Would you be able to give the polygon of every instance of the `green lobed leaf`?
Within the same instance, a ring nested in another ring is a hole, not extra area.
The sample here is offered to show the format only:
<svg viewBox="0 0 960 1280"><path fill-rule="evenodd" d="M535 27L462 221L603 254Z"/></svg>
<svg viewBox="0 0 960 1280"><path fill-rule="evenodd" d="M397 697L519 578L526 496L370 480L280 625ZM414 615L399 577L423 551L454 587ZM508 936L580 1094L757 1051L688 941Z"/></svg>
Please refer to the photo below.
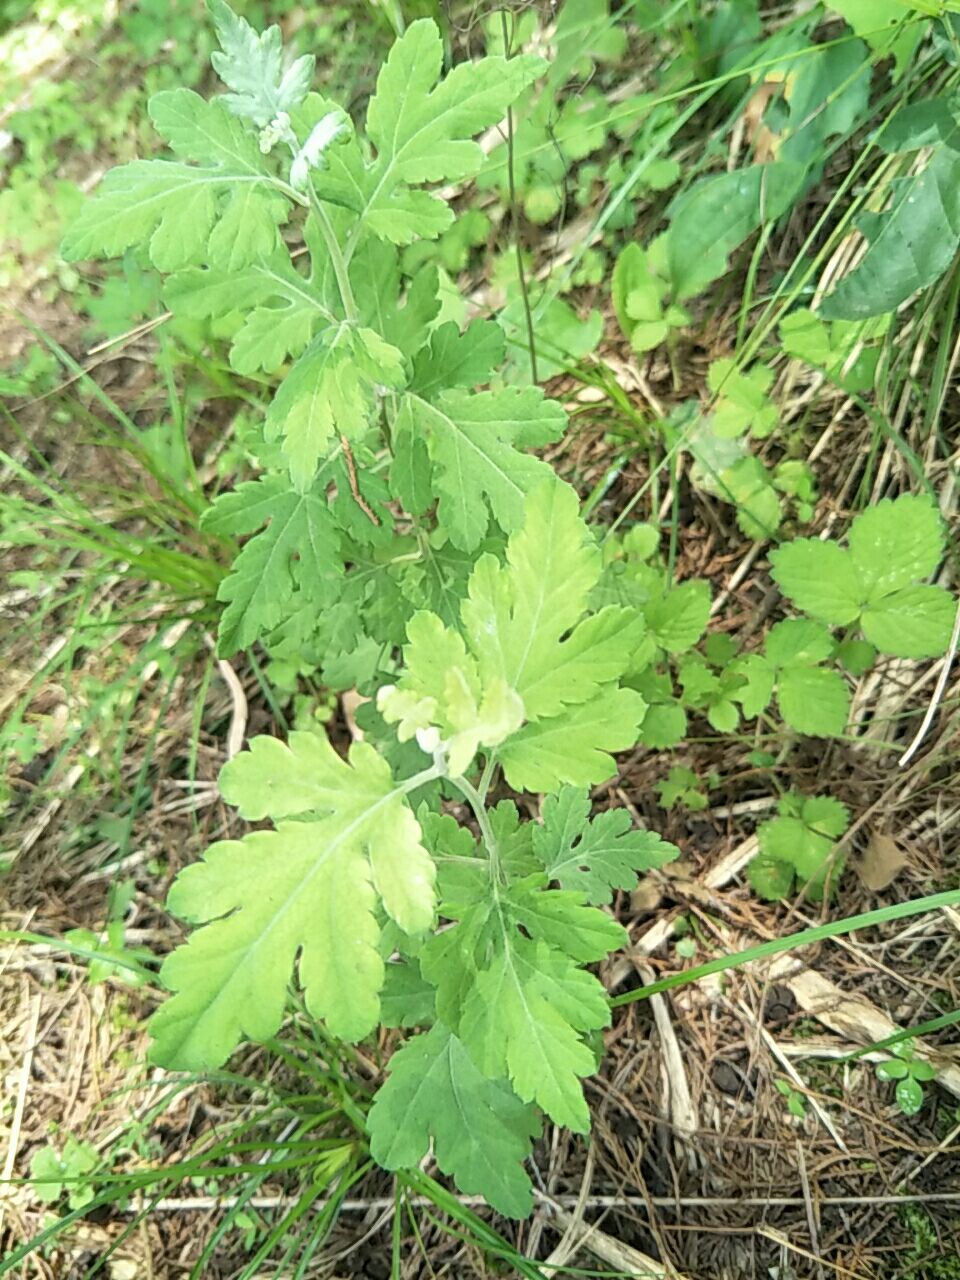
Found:
<svg viewBox="0 0 960 1280"><path fill-rule="evenodd" d="M564 429L567 418L561 406L535 388L507 388L473 394L460 389L443 390L432 403L413 395L403 395L394 426L395 452L409 451L415 439L424 439L433 468L433 491L439 495L438 518L457 547L467 550L477 548L487 531L490 515L507 533L517 529L523 521L524 498L531 489L552 475L552 469L540 459L520 452L521 448L540 446L558 439Z"/></svg>
<svg viewBox="0 0 960 1280"><path fill-rule="evenodd" d="M93 256L118 256L134 245L149 244L151 261L160 271L172 271L200 262L236 271L279 247L278 225L287 217L288 202L278 191L256 141L218 102L207 102L189 89L182 88L162 92L151 98L150 113L157 130L186 161L138 160L110 170L92 198L86 203L64 237L60 252L70 262Z"/></svg>
<svg viewBox="0 0 960 1280"><path fill-rule="evenodd" d="M160 977L173 994L151 1019L151 1060L177 1070L207 1070L223 1064L241 1039L268 1040L281 1026L291 973L296 963L307 1008L314 1017L325 1019L332 1034L351 1041L368 1034L379 1020L379 992L384 982L384 966L378 948L377 903L406 932L420 932L432 923L435 902L433 861L422 845L419 826L387 764L368 743L355 743L346 762L318 735L319 748L306 748L303 737L290 744L294 758L309 753L297 768L316 772L317 794L308 821L281 821L275 830L254 831L239 841L222 841L210 847L202 860L179 874L167 900L171 912L201 927L165 960ZM258 748L259 790L252 804L255 812L269 806L281 814L300 802L299 793L287 790L284 756ZM253 754L230 762L227 791L252 776Z"/></svg>
<svg viewBox="0 0 960 1280"><path fill-rule="evenodd" d="M464 1195L481 1194L497 1211L514 1218L526 1217L532 1209L531 1181L522 1167L542 1126L533 1108L523 1103L503 1080L489 1080L477 1069L460 1040L440 1024L427 1033L414 1037L392 1055L387 1082L378 1090L366 1120L374 1159L385 1169L416 1168L431 1146L439 1168L453 1177L458 1188Z"/></svg>
<svg viewBox="0 0 960 1280"><path fill-rule="evenodd" d="M491 963L477 974L465 1001L459 1034L478 1067L490 1078L508 1077L517 1095L525 1102L535 1101L555 1122L580 1133L589 1130L590 1117L579 1079L594 1072L597 1062L581 1034L608 1025L610 1014L601 983L560 953L518 936L509 942L504 936Z"/></svg>
<svg viewBox="0 0 960 1280"><path fill-rule="evenodd" d="M202 519L202 527L209 533L223 537L253 533L218 588L218 599L226 604L218 630L218 653L227 657L247 647L284 620L298 595L300 602L318 610L335 598L344 569L339 547L339 536L323 496L314 492L299 493L291 489L283 476L270 476L242 483L233 491L217 498Z"/></svg>
<svg viewBox="0 0 960 1280"><path fill-rule="evenodd" d="M473 138L488 127L501 123L513 99L542 73L545 63L530 54L513 58L489 57L459 64L438 83L443 57L443 44L437 24L426 18L412 22L394 45L379 74L367 115L367 131L377 155L371 166L355 165L353 172L341 172L348 162L333 158L330 168L336 178L339 165L344 185L359 188L355 206L363 222L374 234L402 245L414 239L439 235L453 220L453 213L442 198L424 191L412 191L409 184L461 180L479 171L484 154ZM337 156L349 153L343 147Z"/></svg>
<svg viewBox="0 0 960 1280"><path fill-rule="evenodd" d="M508 783L515 789L536 792L554 791L566 783L578 786L591 786L606 780L616 773L616 764L610 753L627 749L636 743L646 704L640 695L631 689L614 688L589 701L565 710L562 715L526 724L497 750Z"/></svg>
<svg viewBox="0 0 960 1280"><path fill-rule="evenodd" d="M565 889L576 889L584 894L588 902L601 904L609 901L615 889L632 890L636 885L639 873L662 866L678 857L680 852L654 832L632 830L629 814L625 810L611 809L590 820L590 801L588 793L567 786L558 795L545 797L542 808L543 825L534 829L534 849L549 878L558 882Z"/></svg>

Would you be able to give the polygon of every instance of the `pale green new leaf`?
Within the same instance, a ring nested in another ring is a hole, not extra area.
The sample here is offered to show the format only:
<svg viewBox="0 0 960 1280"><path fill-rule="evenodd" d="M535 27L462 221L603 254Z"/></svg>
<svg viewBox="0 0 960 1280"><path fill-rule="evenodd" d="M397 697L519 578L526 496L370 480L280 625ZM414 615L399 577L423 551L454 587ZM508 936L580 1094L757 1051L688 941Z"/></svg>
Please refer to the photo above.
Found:
<svg viewBox="0 0 960 1280"><path fill-rule="evenodd" d="M185 161L137 160L109 171L93 198L88 201L65 235L61 251L69 261L95 256L118 256L132 246L149 243L152 263L161 271L172 271L201 261L233 271L273 252L279 245L278 225L287 217L288 203L280 194L255 140L218 102L208 102L186 88L160 92L151 100L150 111L155 127Z"/></svg>
<svg viewBox="0 0 960 1280"><path fill-rule="evenodd" d="M378 948L377 902L404 932L418 933L431 925L435 904L433 860L422 846L420 828L386 763L368 743L355 743L346 762L325 742L300 767L315 770L321 797L306 821L282 821L275 830L252 832L241 841L224 841L210 847L203 861L180 872L167 901L172 912L202 927L166 959L160 976L174 994L151 1020L154 1062L184 1070L208 1070L224 1063L241 1039L268 1040L280 1027L295 961L307 1008L314 1017L325 1019L332 1034L351 1041L365 1036L377 1025L384 966ZM290 796L282 760L259 753L259 786L273 791L278 813L301 801ZM227 767L228 791L250 774L250 761L240 757ZM296 758L302 748L301 739L289 748ZM253 807L267 807L262 792Z"/></svg>
<svg viewBox="0 0 960 1280"><path fill-rule="evenodd" d="M468 551L477 547L487 532L490 516L508 533L522 524L525 496L536 484L552 475L552 469L539 458L520 452L521 448L541 446L560 438L567 421L562 407L535 388L505 388L476 394L457 389L444 390L432 403L415 395L404 395L394 426L395 452L399 455L411 449L415 440L424 440L433 466L433 490L439 495L438 518L456 546Z"/></svg>
<svg viewBox="0 0 960 1280"><path fill-rule="evenodd" d="M492 557L483 557L475 568L462 609L465 631L485 682L499 676L520 694L529 720L558 714L564 707L593 698L600 686L620 677L642 633L642 621L634 611L613 606L582 621L590 593L601 575L600 551L580 517L576 493L566 485L554 484L538 488L527 501L525 523L508 541L506 569Z"/></svg>
<svg viewBox="0 0 960 1280"><path fill-rule="evenodd" d="M296 493L283 476L270 476L240 484L235 490L217 498L202 519L202 527L211 534L224 537L255 533L242 549L218 589L218 599L226 603L218 631L218 652L227 657L246 647L285 619L297 588L317 610L332 599L343 571L338 534L323 495L312 492Z"/></svg>
<svg viewBox="0 0 960 1280"><path fill-rule="evenodd" d="M266 432L267 440L281 440L293 483L299 489L305 489L314 479L320 462L330 451L336 437L341 434L354 441L366 430L374 410L374 386L357 355L355 345L360 339L344 324L323 331L295 364L279 388L267 411ZM384 369L384 383L390 370Z"/></svg>
<svg viewBox="0 0 960 1280"><path fill-rule="evenodd" d="M367 1119L373 1158L385 1169L416 1168L433 1143L433 1153L440 1170L452 1176L461 1194L481 1194L497 1211L517 1219L528 1215L532 1206L531 1183L522 1166L540 1129L540 1121L532 1107L523 1103L504 1081L487 1079L474 1064L461 1041L440 1024L427 1033L413 1038L392 1055L387 1082L378 1090Z"/></svg>
<svg viewBox="0 0 960 1280"><path fill-rule="evenodd" d="M259 35L246 20L235 14L224 0L207 0L208 8L213 17L222 52L214 52L210 59L219 77L233 92L224 96L223 101L234 115L249 118L259 127L267 125L282 111L290 113L306 98L313 74L315 60L312 55L301 56L284 71L282 51L282 37L279 27L272 26Z"/></svg>
<svg viewBox="0 0 960 1280"><path fill-rule="evenodd" d="M588 702L566 709L558 716L526 724L497 750L508 783L515 789L536 792L553 791L565 783L580 786L595 785L613 776L617 768L610 752L625 750L635 745L646 708L645 700L631 689L613 688Z"/></svg>
<svg viewBox="0 0 960 1280"><path fill-rule="evenodd" d="M602 904L609 901L615 889L633 890L641 872L662 866L680 856L678 849L653 832L632 829L629 814L623 809L610 809L590 819L591 803L587 793L568 786L555 796L547 796L542 807L543 825L534 829L534 849L548 876L565 888L582 891L590 903Z"/></svg>

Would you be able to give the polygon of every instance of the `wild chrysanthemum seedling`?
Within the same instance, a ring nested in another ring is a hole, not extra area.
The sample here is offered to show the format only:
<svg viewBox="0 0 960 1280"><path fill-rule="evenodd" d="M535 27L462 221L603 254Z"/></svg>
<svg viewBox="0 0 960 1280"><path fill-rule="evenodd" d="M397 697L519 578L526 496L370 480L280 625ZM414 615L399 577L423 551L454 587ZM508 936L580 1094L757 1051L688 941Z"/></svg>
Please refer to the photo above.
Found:
<svg viewBox="0 0 960 1280"><path fill-rule="evenodd" d="M596 1033L610 1021L605 989L585 967L625 942L624 929L595 905L636 884L638 873L676 857L677 850L652 833L631 830L627 814L611 811L590 821L587 788L612 774L611 753L634 743L647 704L621 681L640 619L630 607L589 608L589 597L601 574L601 558L568 487L550 481L527 498L524 525L507 543L505 560L486 554L476 562L455 625L422 611L410 621L402 673L378 695L381 713L400 741L417 740L422 766L400 775L371 743L356 743L344 761L321 732L292 734L288 745L261 737L223 769L220 791L249 820L272 819L276 827L212 846L203 862L181 872L170 894L170 909L201 927L166 960L161 976L174 993L153 1018L153 1060L169 1067L200 1071L222 1065L242 1039L269 1039L283 1022L290 978L296 972L308 1011L344 1040L360 1040L380 1023L426 1028L397 1053L369 1120L373 1155L388 1168L415 1166L433 1141L437 1161L465 1193L479 1192L505 1213L523 1215L532 1205L523 1162L543 1114L581 1133L590 1126L581 1080L597 1068ZM514 789L546 792L541 824L523 822L512 801L488 807L489 784L498 769ZM470 807L469 827L424 798L438 779Z"/></svg>

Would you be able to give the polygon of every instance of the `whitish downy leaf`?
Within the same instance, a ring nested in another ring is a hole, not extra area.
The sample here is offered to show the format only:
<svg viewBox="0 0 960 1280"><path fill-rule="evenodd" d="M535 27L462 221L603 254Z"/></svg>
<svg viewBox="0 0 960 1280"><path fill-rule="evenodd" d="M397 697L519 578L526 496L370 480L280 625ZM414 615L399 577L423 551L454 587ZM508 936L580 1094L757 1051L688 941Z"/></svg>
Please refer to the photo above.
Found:
<svg viewBox="0 0 960 1280"><path fill-rule="evenodd" d="M70 261L96 256L118 256L133 245L149 244L151 260L158 269L167 272L200 262L235 271L275 251L279 244L278 226L287 216L289 203L278 191L255 138L217 102L208 102L186 88L161 92L151 99L150 112L154 125L182 161L140 160L112 169L66 233L60 252Z"/></svg>
<svg viewBox="0 0 960 1280"><path fill-rule="evenodd" d="M416 1168L433 1143L433 1154L441 1171L452 1176L461 1194L481 1194L497 1211L517 1219L528 1215L532 1206L531 1181L522 1166L541 1127L535 1110L522 1102L504 1080L489 1080L479 1071L459 1039L440 1024L427 1033L413 1038L392 1055L387 1082L377 1092L367 1120L373 1158L385 1169Z"/></svg>
<svg viewBox="0 0 960 1280"><path fill-rule="evenodd" d="M315 60L312 55L302 56L285 68L283 64L282 37L279 27L272 26L259 35L245 19L235 14L224 0L207 0L209 11L213 17L221 50L212 54L211 61L217 74L232 92L224 95L223 102L234 115L247 118L262 129L282 111L289 114L305 99L312 79Z"/></svg>
<svg viewBox="0 0 960 1280"><path fill-rule="evenodd" d="M419 825L386 763L368 743L355 743L346 761L321 739L319 748L310 748L309 765L317 785L308 821L280 821L275 830L254 831L239 841L222 841L210 847L202 861L179 873L167 901L173 913L201 927L165 961L160 977L173 994L151 1020L151 1060L169 1068L205 1071L223 1065L241 1039L266 1040L280 1028L295 965L309 1013L325 1020L332 1034L346 1040L360 1039L376 1026L385 967L379 951L378 904L403 931L414 934L431 926L435 904L433 861L422 845ZM241 796L253 778L258 792L254 808L261 811L265 791L273 794L272 810L282 813L301 803L301 782L290 791L284 758L260 752L255 771L246 752L224 767L226 793ZM289 746L295 759L303 749L304 735Z"/></svg>

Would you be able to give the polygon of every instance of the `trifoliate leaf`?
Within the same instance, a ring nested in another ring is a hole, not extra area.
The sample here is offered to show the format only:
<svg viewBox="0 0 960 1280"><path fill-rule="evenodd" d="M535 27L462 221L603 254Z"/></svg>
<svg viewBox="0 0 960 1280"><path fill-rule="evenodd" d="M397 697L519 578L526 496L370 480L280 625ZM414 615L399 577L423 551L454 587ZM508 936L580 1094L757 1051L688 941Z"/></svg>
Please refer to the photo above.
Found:
<svg viewBox="0 0 960 1280"><path fill-rule="evenodd" d="M804 619L791 619L775 625L768 634L765 645L767 659L776 668L799 666L813 666L829 658L832 654L833 644L829 631L820 624Z"/></svg>
<svg viewBox="0 0 960 1280"><path fill-rule="evenodd" d="M151 119L176 152L192 163L162 160L137 160L109 171L100 187L68 230L61 247L62 256L72 261L94 256L118 256L131 246L149 243L152 263L161 271L172 271L199 262L234 271L274 252L279 245L278 224L285 219L289 204L278 192L254 138L217 102L208 103L191 91L183 88L157 93L150 103Z"/></svg>
<svg viewBox="0 0 960 1280"><path fill-rule="evenodd" d="M904 495L893 501L884 500L857 517L850 529L848 549L814 539L800 539L784 545L772 553L773 575L783 591L801 609L826 622L843 626L860 618L867 639L883 651L901 657L922 658L942 653L948 646L955 606L949 593L936 586L908 585L917 578L932 573L943 553L943 530L937 510L927 498Z"/></svg>
<svg viewBox="0 0 960 1280"><path fill-rule="evenodd" d="M282 51L282 37L279 27L273 25L259 36L245 19L234 14L225 0L207 0L208 8L213 18L222 52L214 52L210 59L219 77L234 92L224 95L223 102L234 115L248 118L261 128L273 121L280 113L293 111L306 97L313 74L315 60L312 55L302 56L284 70Z"/></svg>
<svg viewBox="0 0 960 1280"><path fill-rule="evenodd" d="M384 1169L416 1168L431 1146L440 1170L452 1176L459 1190L465 1195L480 1194L498 1211L510 1217L525 1218L532 1208L531 1181L522 1166L541 1127L535 1111L518 1098L504 1080L490 1080L480 1073L461 1042L445 1027L438 1025L426 1034L414 1037L392 1055L387 1082L378 1090L367 1119L373 1157Z"/></svg>
<svg viewBox="0 0 960 1280"><path fill-rule="evenodd" d="M753 456L746 456L720 474L717 492L723 497L737 505L737 524L747 537L759 540L771 538L777 533L782 517L780 500L773 484L773 475L759 459Z"/></svg>
<svg viewBox="0 0 960 1280"><path fill-rule="evenodd" d="M751 881L762 895L769 898L786 896L792 889L794 878L812 901L821 900L827 887L834 888L842 874L845 858L833 852L834 842L849 826L849 815L844 805L830 796L802 798L790 793L781 803L781 815L757 828L760 848L759 866L749 868Z"/></svg>
<svg viewBox="0 0 960 1280"><path fill-rule="evenodd" d="M780 673L777 684L777 697L781 713L788 725L802 733L820 737L836 737L843 733L849 717L850 698L847 688L839 673L818 667L793 666Z"/></svg>
<svg viewBox="0 0 960 1280"><path fill-rule="evenodd" d="M282 1021L290 976L296 962L306 1005L312 1016L325 1019L332 1034L353 1041L369 1033L377 1023L384 967L378 948L377 902L404 932L421 932L432 923L435 903L433 862L422 846L420 828L387 764L368 743L355 743L346 762L323 740L319 749L309 748L309 767L315 770L317 795L308 821L282 821L275 830L254 831L240 841L221 841L178 876L168 898L171 912L202 926L166 959L160 976L174 994L152 1018L152 1059L163 1066L202 1071L222 1065L242 1038L266 1040L276 1033ZM301 798L291 799L281 758L259 752L262 768L254 809L265 808L264 789L276 797L275 811L283 813ZM236 757L227 778L250 777L250 758ZM295 758L305 750L303 737L289 747Z"/></svg>
<svg viewBox="0 0 960 1280"><path fill-rule="evenodd" d="M860 622L867 640L883 652L906 658L934 657L944 653L948 647L957 604L949 593L939 586L918 585L893 592L875 605L865 608Z"/></svg>
<svg viewBox="0 0 960 1280"><path fill-rule="evenodd" d="M553 472L541 459L520 452L521 448L541 446L560 437L567 421L562 407L535 388L505 388L476 394L456 389L441 392L432 403L412 394L404 396L393 428L398 451L413 437L424 438L434 469L433 489L439 494L438 518L457 547L474 550L486 534L490 513L503 530L513 531L522 524L524 496Z"/></svg>
<svg viewBox="0 0 960 1280"><path fill-rule="evenodd" d="M859 614L862 595L861 587L850 554L835 543L816 539L796 539L777 548L770 555L774 578L784 593L797 607L831 625L844 626L854 621Z"/></svg>
<svg viewBox="0 0 960 1280"><path fill-rule="evenodd" d="M849 550L869 605L891 594L933 574L942 558L944 546L943 524L937 509L928 498L904 494L894 501L884 500L869 508L856 518L851 527L848 539Z"/></svg>
<svg viewBox="0 0 960 1280"><path fill-rule="evenodd" d="M744 681L732 696L741 704L744 717L750 719L760 715L767 708L773 695L775 678L775 672L770 662L758 654L750 654L736 660L731 669Z"/></svg>
<svg viewBox="0 0 960 1280"><path fill-rule="evenodd" d="M747 877L751 886L760 897L767 901L777 901L786 898L791 892L796 874L792 865L777 858L761 854L752 859L747 868Z"/></svg>
<svg viewBox="0 0 960 1280"><path fill-rule="evenodd" d="M713 430L721 438L735 437L748 432L760 438L767 436L775 429L778 419L777 407L769 402L768 394L773 381L773 371L763 366L758 366L747 372L739 371L733 359L724 358L712 361L708 373L708 385L717 398L713 413Z"/></svg>
<svg viewBox="0 0 960 1280"><path fill-rule="evenodd" d="M334 599L343 570L338 534L323 496L314 492L298 493L279 475L242 483L232 492L219 496L202 518L202 527L212 535L225 537L256 533L244 546L218 589L218 599L226 603L218 631L218 652L227 657L246 647L284 620L292 605L295 592L303 596L302 602L318 610Z"/></svg>
<svg viewBox="0 0 960 1280"><path fill-rule="evenodd" d="M590 820L590 802L588 793L569 787L544 800L542 811L543 825L534 829L534 849L550 879L558 881L563 888L580 890L591 903L602 904L609 901L615 889L633 890L640 872L662 866L679 856L679 850L652 832L632 830L629 814L623 809L608 810Z"/></svg>

